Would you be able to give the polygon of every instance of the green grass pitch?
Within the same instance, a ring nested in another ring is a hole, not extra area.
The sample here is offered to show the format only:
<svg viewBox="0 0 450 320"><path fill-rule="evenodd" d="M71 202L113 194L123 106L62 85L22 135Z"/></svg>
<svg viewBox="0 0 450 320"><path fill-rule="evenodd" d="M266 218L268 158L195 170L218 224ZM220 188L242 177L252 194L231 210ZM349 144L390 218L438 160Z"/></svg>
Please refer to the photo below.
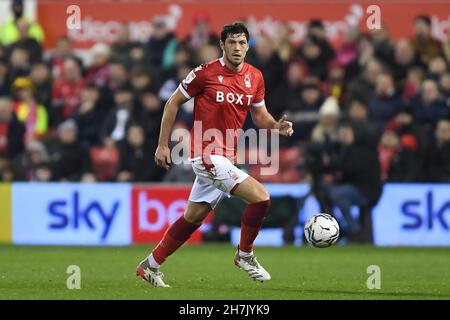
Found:
<svg viewBox="0 0 450 320"><path fill-rule="evenodd" d="M153 246L106 247L0 246L0 299L201 299L384 299L450 299L450 248L378 248L370 246L340 246L324 249L306 247L256 248L255 252L259 260L272 275L272 280L266 283L258 283L249 279L245 272L237 269L232 262L236 248L229 245L210 244L198 246L185 246L168 259L162 270L165 274L165 281L173 287L166 289L156 289L136 277L134 271L137 264ZM66 270L69 265L78 265L81 269L81 289L69 290L66 286L67 275ZM381 269L381 289L368 289L366 285L369 275L366 268L370 265L378 265Z"/></svg>

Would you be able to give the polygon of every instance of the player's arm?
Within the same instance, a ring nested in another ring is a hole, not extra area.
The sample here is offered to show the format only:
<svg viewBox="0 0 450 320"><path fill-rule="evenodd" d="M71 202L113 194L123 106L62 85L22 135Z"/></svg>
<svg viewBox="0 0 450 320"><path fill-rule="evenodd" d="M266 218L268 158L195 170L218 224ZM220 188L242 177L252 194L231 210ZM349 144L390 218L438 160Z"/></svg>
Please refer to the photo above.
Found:
<svg viewBox="0 0 450 320"><path fill-rule="evenodd" d="M165 105L161 123L161 126L159 139L158 146L155 153L155 161L157 165L163 168L168 169L171 161L170 158L170 150L168 146L169 136L174 123L176 118L177 113L181 105L185 103L188 99L177 89L174 93L169 99Z"/></svg>
<svg viewBox="0 0 450 320"><path fill-rule="evenodd" d="M268 111L265 105L257 106L258 107L253 106L250 110L254 124L259 128L268 129L278 129L281 135L289 136L293 135L292 122L286 120L286 115L283 115L280 120L276 121Z"/></svg>

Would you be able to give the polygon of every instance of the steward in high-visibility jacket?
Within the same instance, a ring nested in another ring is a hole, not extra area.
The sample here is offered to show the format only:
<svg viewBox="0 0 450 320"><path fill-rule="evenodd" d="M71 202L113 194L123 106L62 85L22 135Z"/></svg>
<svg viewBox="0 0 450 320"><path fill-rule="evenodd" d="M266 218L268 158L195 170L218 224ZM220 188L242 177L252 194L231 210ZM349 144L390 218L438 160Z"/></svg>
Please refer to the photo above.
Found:
<svg viewBox="0 0 450 320"><path fill-rule="evenodd" d="M6 46L10 45L18 41L20 37L19 31L16 24L16 20L11 17L0 27L0 44ZM40 25L36 22L35 22L28 18L23 17L19 19L23 19L28 22L30 26L29 29L29 37L34 39L41 44L44 40L44 32Z"/></svg>

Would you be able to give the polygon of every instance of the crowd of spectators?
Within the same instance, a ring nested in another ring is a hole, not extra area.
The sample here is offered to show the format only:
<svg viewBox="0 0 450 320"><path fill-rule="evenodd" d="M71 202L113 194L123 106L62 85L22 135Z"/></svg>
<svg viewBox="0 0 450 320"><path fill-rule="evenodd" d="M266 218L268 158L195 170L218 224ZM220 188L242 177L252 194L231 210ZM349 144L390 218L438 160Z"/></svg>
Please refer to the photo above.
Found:
<svg viewBox="0 0 450 320"><path fill-rule="evenodd" d="M7 28L15 28L14 37L0 38L0 181L131 181L154 182L193 178L192 173L182 166L166 172L155 165L153 155L156 148L164 105L181 80L196 66L221 56L218 37L211 31L209 17L203 13L196 14L191 34L185 39L178 39L160 16L154 19L152 36L145 42L132 42L128 25L124 23L113 44L97 43L89 50L90 61L87 65L75 52L69 37L61 36L52 51L45 52L42 47L43 36L37 24L25 18L19 9L21 1L15 1L15 16ZM252 39L247 61L262 70L266 83L266 105L276 119L285 113L294 123L295 136L281 141L283 147L301 146L305 151L301 160L306 173L301 179L313 181L317 187L335 181L356 183L367 200L373 196L373 175L381 181L405 182L410 181L450 182L450 38L442 43L431 37L430 18L420 15L413 21L414 35L411 39L391 39L387 27L366 34L350 26L342 46L333 47L327 39L323 23L319 20L310 21L305 39L298 47L289 42L287 25L280 25L276 39L262 35ZM193 103L189 101L181 108L175 126L189 129L192 124ZM369 167L375 174L366 174L369 163L379 163L379 167Z"/></svg>

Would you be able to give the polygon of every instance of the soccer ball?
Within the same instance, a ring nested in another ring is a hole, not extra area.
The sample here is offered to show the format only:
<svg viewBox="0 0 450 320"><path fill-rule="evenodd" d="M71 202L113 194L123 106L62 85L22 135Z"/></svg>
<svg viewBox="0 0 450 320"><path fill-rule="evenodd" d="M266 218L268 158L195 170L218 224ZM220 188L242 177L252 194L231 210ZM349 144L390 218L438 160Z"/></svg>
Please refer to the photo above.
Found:
<svg viewBox="0 0 450 320"><path fill-rule="evenodd" d="M305 226L304 230L305 236L309 244L319 248L325 248L330 246L334 244L337 240L339 236L339 225L335 219L331 215L323 213L321 213L313 216L308 220Z"/></svg>

